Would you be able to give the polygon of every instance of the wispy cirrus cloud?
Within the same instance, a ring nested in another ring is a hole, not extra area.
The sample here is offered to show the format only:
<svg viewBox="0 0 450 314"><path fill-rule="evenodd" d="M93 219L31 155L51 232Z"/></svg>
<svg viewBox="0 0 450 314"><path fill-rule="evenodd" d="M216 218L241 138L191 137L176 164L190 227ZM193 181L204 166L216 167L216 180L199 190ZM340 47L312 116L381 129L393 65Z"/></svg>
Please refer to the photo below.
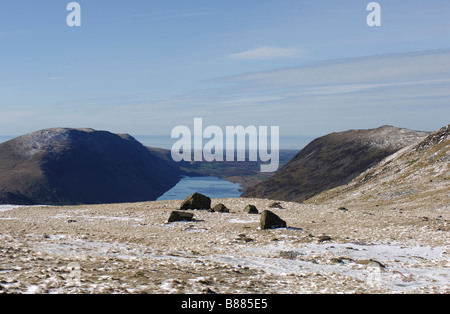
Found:
<svg viewBox="0 0 450 314"><path fill-rule="evenodd" d="M276 59L289 58L293 58L301 56L301 52L297 49L291 48L283 48L268 46L259 46L259 47L249 50L241 52L228 55L228 59L239 60L263 60Z"/></svg>
<svg viewBox="0 0 450 314"><path fill-rule="evenodd" d="M185 117L188 122L194 108L197 114L216 124L264 124L282 125L284 134L317 134L349 128L364 128L380 126L386 124L428 130L436 129L447 123L450 112L450 50L435 50L324 61L297 67L276 69L268 71L246 73L221 79L225 86L197 91L193 100L183 97L168 99L164 107L172 109L166 113L178 112L178 119Z"/></svg>
<svg viewBox="0 0 450 314"><path fill-rule="evenodd" d="M428 130L436 129L448 123L450 96L450 50L419 52L325 61L297 67L276 69L268 71L247 73L221 79L222 86L198 90L157 101L147 100L131 106L106 107L103 116L117 117L121 119L128 117L135 122L142 121L142 125L150 123L165 132L170 132L167 128L174 125L191 123L194 117L203 117L209 123L217 125L280 125L284 134L323 134L343 129L376 127L386 124Z"/></svg>
<svg viewBox="0 0 450 314"><path fill-rule="evenodd" d="M75 99L58 108L75 108L67 105L77 104L77 108L59 115L49 112L35 119L36 123L47 120L56 121L58 125L70 125L70 121L84 121L84 125L94 125L98 128L145 135L150 124L157 134L169 134L175 125L190 125L195 117L203 117L206 124L223 125L279 125L283 135L318 135L351 128L371 128L386 124L424 130L435 130L448 123L450 112L450 50L438 50L325 61L296 67L275 69L268 71L246 73L216 80L217 86L154 99L145 95L117 95L111 98ZM81 105L87 112L79 111ZM119 124L123 129L117 130Z"/></svg>
<svg viewBox="0 0 450 314"><path fill-rule="evenodd" d="M353 84L379 84L400 83L429 80L446 79L450 78L450 50L437 50L433 51L428 51L385 55L327 61L295 67L248 73L225 78L224 81L235 82L250 82L254 84L281 86L316 86Z"/></svg>

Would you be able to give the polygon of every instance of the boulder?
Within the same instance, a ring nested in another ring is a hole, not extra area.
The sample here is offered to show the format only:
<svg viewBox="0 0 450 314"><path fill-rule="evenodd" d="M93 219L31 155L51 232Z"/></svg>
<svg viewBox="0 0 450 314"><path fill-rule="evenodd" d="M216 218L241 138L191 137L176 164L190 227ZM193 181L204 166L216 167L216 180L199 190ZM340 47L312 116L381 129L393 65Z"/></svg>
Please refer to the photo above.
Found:
<svg viewBox="0 0 450 314"><path fill-rule="evenodd" d="M173 211L170 216L168 220L168 223L182 221L192 221L194 216L194 214L186 212L174 211Z"/></svg>
<svg viewBox="0 0 450 314"><path fill-rule="evenodd" d="M272 203L269 207L270 208L279 209L283 209L282 205L278 202L276 202Z"/></svg>
<svg viewBox="0 0 450 314"><path fill-rule="evenodd" d="M224 204L221 203L216 205L211 209L209 210L212 212L227 213L231 212L229 210Z"/></svg>
<svg viewBox="0 0 450 314"><path fill-rule="evenodd" d="M207 210L211 208L211 199L208 197L204 195L198 193L194 193L184 200L180 208L182 210L189 210L191 209L196 210L194 209L201 210Z"/></svg>
<svg viewBox="0 0 450 314"><path fill-rule="evenodd" d="M262 213L260 221L260 227L262 230L271 229L282 228L286 228L287 226L286 222L283 220L278 216L272 212L266 210Z"/></svg>
<svg viewBox="0 0 450 314"><path fill-rule="evenodd" d="M251 205L247 205L244 210L245 213L254 214L259 214L259 212L257 208L255 207L257 206Z"/></svg>
<svg viewBox="0 0 450 314"><path fill-rule="evenodd" d="M331 237L326 235L323 235L318 238L320 244L321 243L329 241L332 241L332 238Z"/></svg>

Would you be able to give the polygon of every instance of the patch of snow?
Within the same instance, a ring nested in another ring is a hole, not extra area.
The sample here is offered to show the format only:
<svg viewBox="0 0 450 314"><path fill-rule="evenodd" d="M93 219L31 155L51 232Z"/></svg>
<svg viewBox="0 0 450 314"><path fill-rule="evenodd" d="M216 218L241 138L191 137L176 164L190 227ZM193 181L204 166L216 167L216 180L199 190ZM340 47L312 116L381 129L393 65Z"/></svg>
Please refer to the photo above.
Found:
<svg viewBox="0 0 450 314"><path fill-rule="evenodd" d="M17 208L23 207L24 206L12 205L0 205L0 212L3 212L10 211Z"/></svg>
<svg viewBox="0 0 450 314"><path fill-rule="evenodd" d="M379 272L379 285L388 287L393 290L402 291L439 284L447 289L450 285L450 263L445 255L447 247L437 247L433 248L421 246L414 247L397 244L360 245L351 243L326 245L313 243L300 247L294 248L281 243L277 245L269 245L262 247L248 249L252 253L256 253L259 257L240 257L226 256L218 257L219 260L235 265L244 265L251 268L257 268L266 272L278 275L284 274L309 272L318 273L330 273L339 274L355 278L363 281L367 281L372 272L371 263L363 264L356 262L362 260L367 262L376 261L387 267ZM294 250L298 258L292 259L280 259L280 252ZM329 260L333 258L343 259L346 263L315 263L316 259ZM444 267L436 267L437 263Z"/></svg>
<svg viewBox="0 0 450 314"><path fill-rule="evenodd" d="M0 212L4 212L13 210L19 208L25 208L42 207L52 207L48 205L0 205Z"/></svg>
<svg viewBox="0 0 450 314"><path fill-rule="evenodd" d="M26 292L24 293L27 294L36 294L38 292L39 288L39 286L33 285L32 285L28 287Z"/></svg>
<svg viewBox="0 0 450 314"><path fill-rule="evenodd" d="M233 223L241 224L254 223L259 223L259 220L247 220L235 219L232 219L228 220L228 222Z"/></svg>
<svg viewBox="0 0 450 314"><path fill-rule="evenodd" d="M88 210L83 210L85 211L78 211L78 212L71 215L67 214L60 214L52 216L49 218L58 219L87 219L94 220L98 219L103 220L108 220L130 222L132 221L137 222L142 222L145 220L141 218L124 217L116 216L111 216L99 215L95 216L83 215L77 215L75 214L85 212Z"/></svg>
<svg viewBox="0 0 450 314"><path fill-rule="evenodd" d="M169 279L163 282L162 283L160 287L162 290L167 291L168 294L174 294L178 292L178 290L176 287L176 283L174 279Z"/></svg>
<svg viewBox="0 0 450 314"><path fill-rule="evenodd" d="M99 215L101 216L80 216L81 218L90 219L97 219L108 220L127 221L143 222L145 220L140 218L122 217L107 216L103 216Z"/></svg>

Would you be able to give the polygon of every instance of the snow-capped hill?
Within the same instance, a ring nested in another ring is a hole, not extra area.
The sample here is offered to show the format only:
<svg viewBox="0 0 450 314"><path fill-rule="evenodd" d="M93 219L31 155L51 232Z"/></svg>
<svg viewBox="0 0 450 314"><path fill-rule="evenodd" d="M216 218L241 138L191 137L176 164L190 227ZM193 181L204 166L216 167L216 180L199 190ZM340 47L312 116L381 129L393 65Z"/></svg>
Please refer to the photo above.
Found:
<svg viewBox="0 0 450 314"><path fill-rule="evenodd" d="M437 208L450 208L450 152L450 137L449 132L450 124L438 131L384 159L381 163L366 171L346 185L321 193L309 201L316 202L330 201L348 204L353 203L369 202L380 206L387 201L401 203L405 206L417 207L422 206Z"/></svg>
<svg viewBox="0 0 450 314"><path fill-rule="evenodd" d="M139 142L129 135L119 135L104 131L96 131L92 129L77 129L55 128L34 132L0 144L0 204L42 204L49 205L72 204L112 203L154 200L176 184L180 176L180 170L171 163L151 152Z"/></svg>

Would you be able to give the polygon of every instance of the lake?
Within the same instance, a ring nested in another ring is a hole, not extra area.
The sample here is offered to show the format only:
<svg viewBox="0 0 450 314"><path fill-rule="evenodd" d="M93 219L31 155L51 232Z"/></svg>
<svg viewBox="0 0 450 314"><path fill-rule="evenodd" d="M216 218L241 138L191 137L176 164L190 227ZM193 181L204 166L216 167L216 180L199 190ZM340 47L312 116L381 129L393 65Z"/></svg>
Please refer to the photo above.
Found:
<svg viewBox="0 0 450 314"><path fill-rule="evenodd" d="M182 200L196 192L203 194L211 198L238 198L242 193L240 184L236 184L216 177L184 177L178 184L159 198L158 201L167 200Z"/></svg>

